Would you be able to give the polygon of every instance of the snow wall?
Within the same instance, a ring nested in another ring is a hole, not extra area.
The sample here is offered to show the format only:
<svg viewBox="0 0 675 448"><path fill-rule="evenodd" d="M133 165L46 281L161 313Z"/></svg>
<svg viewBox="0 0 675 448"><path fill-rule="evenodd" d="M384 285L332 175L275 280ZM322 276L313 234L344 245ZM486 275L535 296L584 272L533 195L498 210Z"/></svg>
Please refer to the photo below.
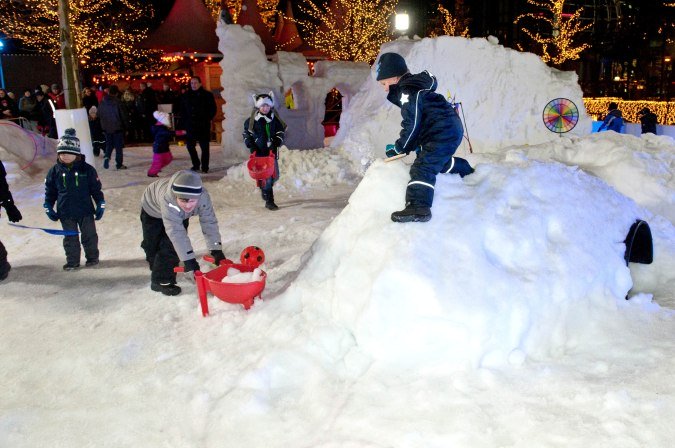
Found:
<svg viewBox="0 0 675 448"><path fill-rule="evenodd" d="M383 45L379 53L396 52L404 57L411 72L416 73L427 70L438 78L437 92L462 104L464 123L475 152L492 152L508 146L541 143L559 138L559 135L548 130L543 123L542 112L549 101L561 97L571 99L579 109L580 115L578 125L571 131L572 136L590 134L592 121L585 111L576 72L564 72L548 67L534 54L515 51L499 45L494 37L469 39L460 37L443 36L418 40L400 39ZM388 102L385 93L375 79L374 67L370 76L342 114L340 130L330 146L335 147L342 146L364 165L375 158L383 157L386 144L393 143L399 136L401 119L400 110ZM468 145L465 139L457 154L468 154Z"/></svg>
<svg viewBox="0 0 675 448"><path fill-rule="evenodd" d="M295 149L305 149L320 148L324 146L324 130L322 123L324 117L326 96L333 88L337 88L343 96L343 108L368 78L370 69L369 64L332 61L319 61L315 63L314 75L309 77L307 61L301 53L277 52L270 62L267 58L264 47L258 36L250 26L229 25L219 21L216 31L219 37L219 49L225 56L220 64L223 70L221 77L222 95L225 100L222 145L227 161L242 161L248 158L249 152L244 145L242 135L244 121L250 117L253 106L252 94L274 92L276 110L287 125L285 146ZM291 110L284 107L284 94L289 88L293 91L296 108Z"/></svg>

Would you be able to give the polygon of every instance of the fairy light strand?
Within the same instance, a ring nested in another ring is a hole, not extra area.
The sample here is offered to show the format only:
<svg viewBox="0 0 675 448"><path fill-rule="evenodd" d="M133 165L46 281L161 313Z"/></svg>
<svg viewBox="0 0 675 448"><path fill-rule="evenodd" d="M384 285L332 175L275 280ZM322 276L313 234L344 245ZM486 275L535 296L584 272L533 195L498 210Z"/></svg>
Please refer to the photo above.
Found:
<svg viewBox="0 0 675 448"><path fill-rule="evenodd" d="M398 0L332 0L329 5L320 6L312 0L307 0L297 6L310 19L302 20L283 16L285 20L295 21L303 30L303 35L308 44L325 53L333 60L372 62L377 56L380 46L391 39L389 20L394 11Z"/></svg>
<svg viewBox="0 0 675 448"><path fill-rule="evenodd" d="M550 28L551 34L546 36L538 32L522 26L521 30L536 43L540 46L542 60L546 63L551 63L555 65L560 65L566 61L579 59L581 52L590 47L589 43L575 44L574 40L581 33L591 27L591 24L582 25L580 18L583 8L578 9L571 13L563 14L565 0L527 0L529 4L533 5L539 9L547 11L549 15L531 12L519 15L513 23L517 25L524 22L544 23L546 28Z"/></svg>

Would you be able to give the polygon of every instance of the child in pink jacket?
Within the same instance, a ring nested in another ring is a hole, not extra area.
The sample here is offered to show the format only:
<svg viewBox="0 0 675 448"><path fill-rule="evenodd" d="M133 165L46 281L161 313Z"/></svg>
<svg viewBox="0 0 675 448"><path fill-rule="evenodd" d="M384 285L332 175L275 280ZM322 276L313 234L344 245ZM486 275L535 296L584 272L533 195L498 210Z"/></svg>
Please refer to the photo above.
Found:
<svg viewBox="0 0 675 448"><path fill-rule="evenodd" d="M169 116L166 112L155 111L152 116L157 120L155 124L152 128L153 140L153 158L151 166L147 172L148 177L158 177L158 173L173 160L169 145L172 138L171 124Z"/></svg>

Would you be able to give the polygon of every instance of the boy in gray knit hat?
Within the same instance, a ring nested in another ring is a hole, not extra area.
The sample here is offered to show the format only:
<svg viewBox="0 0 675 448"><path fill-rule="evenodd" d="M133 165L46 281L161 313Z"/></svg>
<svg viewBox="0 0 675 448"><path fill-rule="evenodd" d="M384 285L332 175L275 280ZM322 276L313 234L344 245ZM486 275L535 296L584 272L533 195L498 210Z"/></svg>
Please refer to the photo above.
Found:
<svg viewBox="0 0 675 448"><path fill-rule="evenodd" d="M209 250L217 265L224 257L218 223L208 191L203 186L200 176L193 171L183 169L169 178L164 178L154 182L147 187L141 201L142 208L140 217L143 231L143 240L140 246L144 249L151 271L151 290L172 296L180 294L181 288L176 285L176 275L173 270L182 261L186 272L194 272L200 268L187 231L189 220L192 216L199 216L200 225Z"/></svg>

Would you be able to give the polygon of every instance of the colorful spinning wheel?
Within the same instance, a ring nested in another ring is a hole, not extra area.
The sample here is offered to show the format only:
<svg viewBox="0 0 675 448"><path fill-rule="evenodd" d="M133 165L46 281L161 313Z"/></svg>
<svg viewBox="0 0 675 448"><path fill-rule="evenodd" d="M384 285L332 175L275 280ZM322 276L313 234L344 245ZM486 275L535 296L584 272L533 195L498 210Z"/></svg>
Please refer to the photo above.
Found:
<svg viewBox="0 0 675 448"><path fill-rule="evenodd" d="M579 117L579 112L575 103L568 99L564 98L557 98L550 101L544 108L542 117L545 125L550 131L561 134L571 131L577 124Z"/></svg>

